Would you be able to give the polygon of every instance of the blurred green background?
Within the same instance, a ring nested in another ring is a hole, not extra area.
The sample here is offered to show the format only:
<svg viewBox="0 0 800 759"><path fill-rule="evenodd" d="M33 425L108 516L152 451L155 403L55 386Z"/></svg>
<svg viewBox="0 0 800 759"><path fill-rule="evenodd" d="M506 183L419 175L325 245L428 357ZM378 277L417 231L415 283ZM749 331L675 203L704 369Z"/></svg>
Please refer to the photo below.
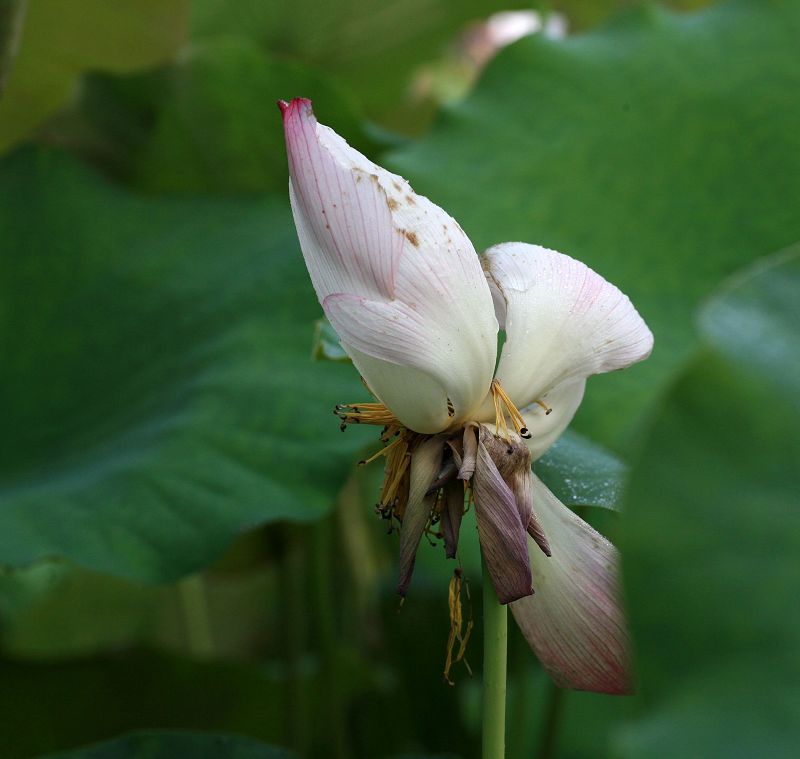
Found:
<svg viewBox="0 0 800 759"><path fill-rule="evenodd" d="M623 699L556 690L514 628L510 639L509 758L796 757L800 751L800 229L800 4L794 0L650 3L592 0L531 3L493 0L294 0L1 0L0 22L0 758L335 757L479 756L480 650L479 562L475 543L466 539L460 560L470 582L476 632L452 688L441 677L448 631L447 586L454 564L423 544L411 592L401 612L394 589L397 542L372 513L381 466L356 470L353 463L377 443L364 429L340 434L332 406L364 397L356 372L315 336L321 312L305 273L288 206L286 161L277 98L311 97L320 120L456 216L479 250L506 239L542 243L585 261L629 295L656 334L651 359L622 374L594 378L571 430L536 468L557 495L620 544L636 660L637 695ZM536 11L544 29L507 45L534 17L491 17L511 10Z"/></svg>

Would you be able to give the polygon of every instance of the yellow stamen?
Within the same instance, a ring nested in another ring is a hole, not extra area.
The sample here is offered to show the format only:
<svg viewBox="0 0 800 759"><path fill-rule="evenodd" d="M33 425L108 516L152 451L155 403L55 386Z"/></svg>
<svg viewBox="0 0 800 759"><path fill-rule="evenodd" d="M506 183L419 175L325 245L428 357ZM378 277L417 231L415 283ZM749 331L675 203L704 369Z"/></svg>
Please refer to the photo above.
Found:
<svg viewBox="0 0 800 759"><path fill-rule="evenodd" d="M507 414L517 434L524 438L530 438L531 436L525 424L525 420L511 399L503 389L499 380L493 378L490 389L495 410L496 421L495 423L499 434L507 439L510 436L506 419Z"/></svg>
<svg viewBox="0 0 800 759"><path fill-rule="evenodd" d="M468 585L464 584L462 570L456 569L449 585L448 601L450 620L450 631L448 639L446 660L443 673L445 679L450 685L454 685L449 676L452 665L463 660L468 672L472 675L471 669L464 657L466 649L474 624L471 615L471 603L470 607L470 617L464 631L464 624L461 600L462 589L466 591L467 600L470 601ZM457 640L460 644L454 659L453 650Z"/></svg>
<svg viewBox="0 0 800 759"><path fill-rule="evenodd" d="M363 466L371 463L382 456L388 456L391 449L403 443L403 438L397 437L395 440L384 447L367 459L358 462L359 466Z"/></svg>
<svg viewBox="0 0 800 759"><path fill-rule="evenodd" d="M364 403L362 404L340 404L335 407L334 412L342 421L342 428L348 424L367 424L383 426L399 426L399 422L392 412L382 403Z"/></svg>
<svg viewBox="0 0 800 759"><path fill-rule="evenodd" d="M545 403L541 400L536 400L535 403L541 407L545 412L545 415L548 415L552 412L552 408L550 407Z"/></svg>

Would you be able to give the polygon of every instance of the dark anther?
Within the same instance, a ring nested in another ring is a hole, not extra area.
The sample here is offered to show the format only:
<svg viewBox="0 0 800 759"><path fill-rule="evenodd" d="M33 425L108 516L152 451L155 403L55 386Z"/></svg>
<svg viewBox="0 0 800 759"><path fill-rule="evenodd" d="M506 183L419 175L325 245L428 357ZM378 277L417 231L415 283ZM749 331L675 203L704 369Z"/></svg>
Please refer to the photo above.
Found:
<svg viewBox="0 0 800 759"><path fill-rule="evenodd" d="M520 430L520 434L522 438L526 439L530 439L531 438L531 434L527 428L523 426Z"/></svg>
<svg viewBox="0 0 800 759"><path fill-rule="evenodd" d="M362 466L366 465L367 461L362 459L357 462L357 466Z"/></svg>
<svg viewBox="0 0 800 759"><path fill-rule="evenodd" d="M340 425L340 429L343 433L346 430L347 426L346 422L343 421Z"/></svg>
<svg viewBox="0 0 800 759"><path fill-rule="evenodd" d="M553 409L550 406L546 411L546 415L550 415L551 414Z"/></svg>

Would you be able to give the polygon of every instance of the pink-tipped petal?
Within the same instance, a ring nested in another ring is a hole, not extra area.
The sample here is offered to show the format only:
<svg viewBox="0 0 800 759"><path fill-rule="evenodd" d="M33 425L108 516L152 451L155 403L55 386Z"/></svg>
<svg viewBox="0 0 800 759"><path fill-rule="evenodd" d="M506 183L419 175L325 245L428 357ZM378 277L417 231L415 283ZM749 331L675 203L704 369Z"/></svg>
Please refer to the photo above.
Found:
<svg viewBox="0 0 800 759"><path fill-rule="evenodd" d="M504 319L506 338L496 375L519 409L541 399L560 384L585 379L591 375L621 369L647 357L652 350L653 336L626 295L584 264L563 254L538 246L515 242L494 246L484 253L484 266L497 300L499 292L505 304Z"/></svg>
<svg viewBox="0 0 800 759"><path fill-rule="evenodd" d="M625 620L620 604L618 581L618 555L613 545L561 503L537 477L533 478L533 504L552 549L552 556L548 558L532 544L530 552L532 572L536 594L513 603L511 609L525 637L555 682L562 687L613 694L630 693L629 642Z"/></svg>
<svg viewBox="0 0 800 759"><path fill-rule="evenodd" d="M317 123L308 100L295 99L283 111L290 173L290 198L301 247L315 290L331 321L369 386L405 425L420 432L438 432L451 423L468 417L481 401L490 382L495 359L497 326L488 285L473 246L456 221L425 197L415 194L406 181L369 161L329 128ZM404 367L405 394L397 392L397 383L386 391L387 365ZM367 332L362 327L377 314L380 322ZM425 400L424 408L418 408L416 393L420 387ZM455 410L455 418L448 415L448 400Z"/></svg>

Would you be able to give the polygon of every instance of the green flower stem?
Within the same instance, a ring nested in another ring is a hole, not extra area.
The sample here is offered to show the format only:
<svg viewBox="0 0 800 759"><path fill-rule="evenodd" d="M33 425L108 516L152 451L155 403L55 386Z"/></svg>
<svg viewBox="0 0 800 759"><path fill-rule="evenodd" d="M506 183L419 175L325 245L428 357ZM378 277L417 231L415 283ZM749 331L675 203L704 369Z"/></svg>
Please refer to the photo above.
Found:
<svg viewBox="0 0 800 759"><path fill-rule="evenodd" d="M505 759L506 674L507 670L507 607L499 603L495 590L484 560L483 566L484 649L483 668L483 714L482 755L483 759Z"/></svg>
<svg viewBox="0 0 800 759"><path fill-rule="evenodd" d="M199 658L209 658L213 656L215 648L204 579L202 574L197 574L185 578L178 583L177 587L183 612L186 635L187 648L192 655Z"/></svg>

